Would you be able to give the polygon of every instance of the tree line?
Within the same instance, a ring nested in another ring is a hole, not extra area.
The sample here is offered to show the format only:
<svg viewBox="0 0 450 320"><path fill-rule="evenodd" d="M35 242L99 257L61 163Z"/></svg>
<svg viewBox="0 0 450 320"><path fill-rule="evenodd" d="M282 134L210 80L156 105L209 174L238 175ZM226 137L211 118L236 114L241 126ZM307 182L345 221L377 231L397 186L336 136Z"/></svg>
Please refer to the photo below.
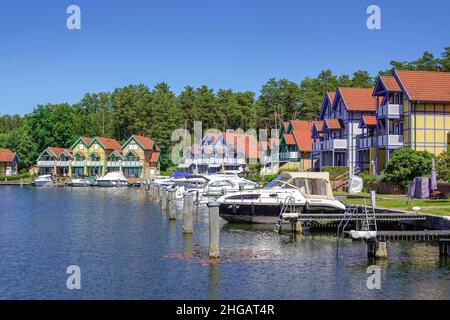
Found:
<svg viewBox="0 0 450 320"><path fill-rule="evenodd" d="M101 136L112 137L123 143L132 133L151 136L163 152L163 167L170 165L168 158L170 152L172 131L179 128L184 128L191 131L194 121L202 121L204 129L213 128L225 131L227 129L263 129L278 128L282 122L295 118L300 119L317 119L319 114L323 97L326 91L334 91L338 87L373 87L377 78L362 69L351 75L336 75L330 70L324 70L316 77L307 77L298 84L286 79L269 79L261 88L259 94L249 91L242 92L225 89L214 90L205 85L195 88L187 85L177 96L165 82L159 83L151 88L144 84L132 85L116 89L112 92L88 93L78 102L74 104L67 103L40 105L36 106L32 112L24 116L14 115L0 115L0 148L8 148L17 152L21 160L21 168L27 168L33 164L41 151L49 146L68 147L80 136ZM409 62L401 61L390 61L391 69L379 72L380 75L389 74L394 70L450 71L450 47L446 47L441 58L434 57L432 53L426 52L417 60Z"/></svg>

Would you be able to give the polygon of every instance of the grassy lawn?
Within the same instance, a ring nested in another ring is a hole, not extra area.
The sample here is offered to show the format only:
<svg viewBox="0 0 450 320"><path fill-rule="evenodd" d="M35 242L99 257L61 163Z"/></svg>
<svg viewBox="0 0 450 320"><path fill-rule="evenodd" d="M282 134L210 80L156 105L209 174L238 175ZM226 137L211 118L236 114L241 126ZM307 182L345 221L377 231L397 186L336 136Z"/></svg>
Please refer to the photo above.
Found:
<svg viewBox="0 0 450 320"><path fill-rule="evenodd" d="M418 212L424 213L428 213L438 215L443 215L450 216L450 200L446 199L430 200L426 199L426 200L419 199L411 200L407 205L405 199L398 199L398 196L392 195L380 195L381 199L377 197L376 203L377 207L391 209L395 209L406 210L411 211L413 207L419 207L422 209ZM364 199L347 199L342 202L349 204L365 205ZM365 193L361 193L360 196L370 196ZM336 195L345 195L345 193L336 193ZM366 200L367 205L370 205L370 200ZM386 198L393 198L391 199L384 199Z"/></svg>

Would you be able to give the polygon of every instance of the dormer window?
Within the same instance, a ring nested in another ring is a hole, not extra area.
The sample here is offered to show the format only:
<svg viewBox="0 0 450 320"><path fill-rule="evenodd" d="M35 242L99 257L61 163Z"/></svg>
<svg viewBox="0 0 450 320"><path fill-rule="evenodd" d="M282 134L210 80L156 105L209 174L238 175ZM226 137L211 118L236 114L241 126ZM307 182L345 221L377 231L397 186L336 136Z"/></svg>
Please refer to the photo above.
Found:
<svg viewBox="0 0 450 320"><path fill-rule="evenodd" d="M94 146L94 150L98 150L99 148L99 147L98 143L95 143Z"/></svg>
<svg viewBox="0 0 450 320"><path fill-rule="evenodd" d="M135 144L130 144L129 146L129 150L137 150L137 145Z"/></svg>
<svg viewBox="0 0 450 320"><path fill-rule="evenodd" d="M79 150L83 150L84 149L84 145L83 144L79 144Z"/></svg>

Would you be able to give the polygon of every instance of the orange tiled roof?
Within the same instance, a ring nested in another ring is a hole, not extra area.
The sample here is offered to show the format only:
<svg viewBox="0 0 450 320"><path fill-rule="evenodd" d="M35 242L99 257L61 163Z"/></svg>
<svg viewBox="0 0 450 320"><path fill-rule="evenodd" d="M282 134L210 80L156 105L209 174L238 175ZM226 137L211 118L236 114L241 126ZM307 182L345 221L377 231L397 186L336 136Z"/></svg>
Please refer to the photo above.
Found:
<svg viewBox="0 0 450 320"><path fill-rule="evenodd" d="M339 130L344 128L344 126L341 119L327 119L323 121L325 122L325 124L328 129L335 130Z"/></svg>
<svg viewBox="0 0 450 320"><path fill-rule="evenodd" d="M339 91L348 110L353 111L371 111L375 112L377 106L376 102L377 102L376 98L372 96L373 88L339 88L338 91Z"/></svg>
<svg viewBox="0 0 450 320"><path fill-rule="evenodd" d="M13 162L17 154L14 152L8 149L0 149L0 162Z"/></svg>
<svg viewBox="0 0 450 320"><path fill-rule="evenodd" d="M369 127L377 126L377 120L376 116L367 115L363 115L365 116L362 116L362 120L365 125Z"/></svg>
<svg viewBox="0 0 450 320"><path fill-rule="evenodd" d="M415 101L444 102L450 102L450 72L431 72L405 71L398 70L394 72L394 76L399 80L400 84L408 96L410 100Z"/></svg>
<svg viewBox="0 0 450 320"><path fill-rule="evenodd" d="M88 137L81 137L82 140L87 144L89 144L93 139L94 138Z"/></svg>
<svg viewBox="0 0 450 320"><path fill-rule="evenodd" d="M320 120L321 121L314 121L313 123L313 127L315 127L318 132L323 132L324 121Z"/></svg>
<svg viewBox="0 0 450 320"><path fill-rule="evenodd" d="M395 77L391 76L381 76L380 78L387 90L391 92L400 92L402 91Z"/></svg>
<svg viewBox="0 0 450 320"><path fill-rule="evenodd" d="M294 135L292 134L284 134L284 139L287 145L295 145L296 143L294 137Z"/></svg>
<svg viewBox="0 0 450 320"><path fill-rule="evenodd" d="M307 120L292 120L291 123L293 127L293 134L298 147L300 151L307 152L311 152L312 150L313 140L311 135L312 127L315 122L311 120L305 121Z"/></svg>
<svg viewBox="0 0 450 320"><path fill-rule="evenodd" d="M151 156L149 160L150 163L154 163L158 162L159 156L160 153L156 151L157 152L152 152Z"/></svg>
<svg viewBox="0 0 450 320"><path fill-rule="evenodd" d="M227 132L223 134L223 135L227 142L237 147L237 149L243 152L248 159L258 159L258 144L257 139L253 135L245 134L240 134Z"/></svg>
<svg viewBox="0 0 450 320"><path fill-rule="evenodd" d="M101 137L96 137L95 139L101 143L106 149L111 150L121 149L121 145L120 144L117 140L109 138Z"/></svg>
<svg viewBox="0 0 450 320"><path fill-rule="evenodd" d="M135 139L143 146L145 150L151 150L153 147L154 142L153 141L151 138L138 135L134 135Z"/></svg>
<svg viewBox="0 0 450 320"><path fill-rule="evenodd" d="M337 92L332 91L334 92L327 92L326 94L331 102L332 103L333 103L336 93Z"/></svg>

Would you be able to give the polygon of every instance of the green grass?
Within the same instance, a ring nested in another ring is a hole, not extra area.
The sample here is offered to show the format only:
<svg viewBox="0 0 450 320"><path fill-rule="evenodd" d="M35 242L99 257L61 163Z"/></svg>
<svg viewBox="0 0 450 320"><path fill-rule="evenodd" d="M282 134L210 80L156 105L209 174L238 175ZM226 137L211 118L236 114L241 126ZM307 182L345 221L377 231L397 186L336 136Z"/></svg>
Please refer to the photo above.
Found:
<svg viewBox="0 0 450 320"><path fill-rule="evenodd" d="M406 210L411 211L413 207L421 207L420 213L427 213L439 215L450 215L450 200L446 199L429 199L431 200L425 199L426 200L419 199L411 200L407 205L405 199L395 199L394 200L395 195L384 195L381 197L392 197L393 199L376 199L376 206L381 208L394 209ZM347 199L342 202L349 204L363 205L365 204L364 199ZM370 205L370 200L366 200L366 204ZM436 207L443 207L441 208L434 208ZM366 195L364 194L357 194L360 195Z"/></svg>

